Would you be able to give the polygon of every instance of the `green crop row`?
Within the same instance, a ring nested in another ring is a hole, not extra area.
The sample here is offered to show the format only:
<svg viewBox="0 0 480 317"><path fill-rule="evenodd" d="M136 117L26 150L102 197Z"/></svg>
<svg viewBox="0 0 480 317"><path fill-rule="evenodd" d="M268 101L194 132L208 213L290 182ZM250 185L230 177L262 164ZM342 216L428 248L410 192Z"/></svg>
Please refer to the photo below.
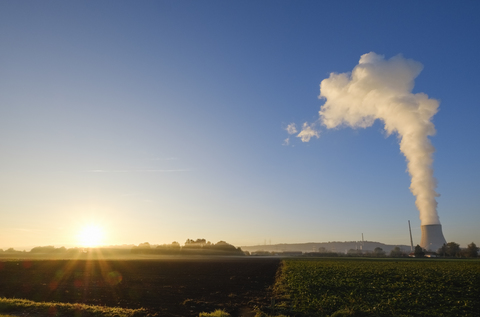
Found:
<svg viewBox="0 0 480 317"><path fill-rule="evenodd" d="M290 259L285 260L275 288L277 299L277 311L291 316L296 315L329 316L340 311L349 312L341 315L358 316L480 316L480 261L462 261L418 260L402 261L382 260L320 259L312 260Z"/></svg>

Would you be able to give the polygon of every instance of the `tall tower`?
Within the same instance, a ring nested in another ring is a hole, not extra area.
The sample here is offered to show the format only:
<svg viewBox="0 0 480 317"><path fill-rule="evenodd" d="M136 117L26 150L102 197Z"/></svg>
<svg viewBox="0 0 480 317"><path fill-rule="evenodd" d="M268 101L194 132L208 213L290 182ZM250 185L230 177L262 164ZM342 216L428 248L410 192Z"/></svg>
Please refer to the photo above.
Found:
<svg viewBox="0 0 480 317"><path fill-rule="evenodd" d="M410 222L410 220L408 220L409 229L410 235L411 248L411 252L415 251L414 250L413 241L411 229Z"/></svg>
<svg viewBox="0 0 480 317"><path fill-rule="evenodd" d="M435 252L446 243L442 230L441 224L433 224L431 225L422 225L421 227L422 235L421 239L420 246L424 249Z"/></svg>

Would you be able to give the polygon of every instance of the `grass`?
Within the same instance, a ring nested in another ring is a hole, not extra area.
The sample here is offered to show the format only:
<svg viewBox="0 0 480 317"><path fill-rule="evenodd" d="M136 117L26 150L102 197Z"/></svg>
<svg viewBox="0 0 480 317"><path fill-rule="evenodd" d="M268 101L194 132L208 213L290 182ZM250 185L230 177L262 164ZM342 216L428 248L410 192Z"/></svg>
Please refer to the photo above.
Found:
<svg viewBox="0 0 480 317"><path fill-rule="evenodd" d="M203 312L199 314L199 317L228 317L232 316L228 313L226 311L217 309L213 312L209 313Z"/></svg>
<svg viewBox="0 0 480 317"><path fill-rule="evenodd" d="M480 306L480 261L411 260L407 261L348 259L315 259L309 260L289 259L284 261L282 269L275 286L275 291L278 304L274 307L274 312L294 316L445 316L479 316Z"/></svg>
<svg viewBox="0 0 480 317"><path fill-rule="evenodd" d="M99 306L80 304L49 302L38 302L22 299L15 299L0 298L0 313L5 313L8 315L0 315L0 317L9 316L8 313L28 313L28 315L37 316L57 316L88 317L133 317L148 316L147 310L143 309L129 309L114 307Z"/></svg>

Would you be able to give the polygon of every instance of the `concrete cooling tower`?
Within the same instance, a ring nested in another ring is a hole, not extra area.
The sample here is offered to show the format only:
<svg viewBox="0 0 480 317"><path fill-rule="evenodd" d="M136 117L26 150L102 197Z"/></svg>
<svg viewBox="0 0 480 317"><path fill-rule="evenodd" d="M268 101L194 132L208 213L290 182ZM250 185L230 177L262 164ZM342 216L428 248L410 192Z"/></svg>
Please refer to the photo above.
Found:
<svg viewBox="0 0 480 317"><path fill-rule="evenodd" d="M435 252L446 243L442 230L441 224L434 224L430 225L422 225L421 228L422 234L421 239L420 246L428 251L433 251Z"/></svg>

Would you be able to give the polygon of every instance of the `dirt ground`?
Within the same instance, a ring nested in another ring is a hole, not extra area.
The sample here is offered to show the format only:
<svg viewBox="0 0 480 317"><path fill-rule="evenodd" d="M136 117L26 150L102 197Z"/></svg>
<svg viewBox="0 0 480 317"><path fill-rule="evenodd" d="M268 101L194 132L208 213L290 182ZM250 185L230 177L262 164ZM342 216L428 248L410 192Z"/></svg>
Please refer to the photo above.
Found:
<svg viewBox="0 0 480 317"><path fill-rule="evenodd" d="M235 316L251 316L255 306L259 307L269 305L271 299L270 288L274 283L275 275L280 263L280 259L270 258L240 257L220 257L216 258L175 258L155 260L29 260L0 262L0 296L10 298L23 298L38 301L51 301L113 306L128 308L145 308L159 316L197 316L201 312L210 312L216 309L223 309Z"/></svg>

